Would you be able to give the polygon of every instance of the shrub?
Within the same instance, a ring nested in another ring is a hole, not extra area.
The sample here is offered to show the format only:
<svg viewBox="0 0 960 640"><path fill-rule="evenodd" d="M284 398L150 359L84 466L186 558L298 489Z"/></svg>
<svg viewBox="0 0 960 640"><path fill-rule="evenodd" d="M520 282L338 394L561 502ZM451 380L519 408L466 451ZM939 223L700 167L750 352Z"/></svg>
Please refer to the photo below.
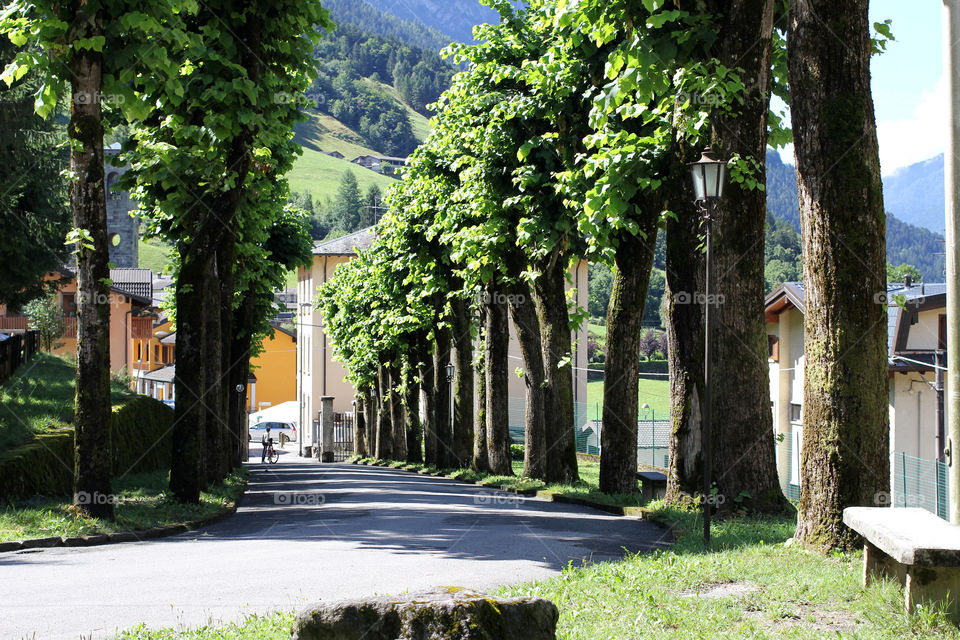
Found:
<svg viewBox="0 0 960 640"><path fill-rule="evenodd" d="M512 460L519 461L524 460L525 451L524 450L524 445L520 444L511 444L510 446L511 456Z"/></svg>

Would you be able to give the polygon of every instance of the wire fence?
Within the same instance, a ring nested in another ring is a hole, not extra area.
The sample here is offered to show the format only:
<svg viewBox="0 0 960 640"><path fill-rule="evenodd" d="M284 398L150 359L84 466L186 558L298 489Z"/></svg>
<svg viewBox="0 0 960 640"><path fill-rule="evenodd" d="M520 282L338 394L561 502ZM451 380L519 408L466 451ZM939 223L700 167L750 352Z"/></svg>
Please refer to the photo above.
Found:
<svg viewBox="0 0 960 640"><path fill-rule="evenodd" d="M949 489L946 463L940 461L909 456L902 452L894 452L891 459L892 479L890 502L893 507L917 507L927 510L944 519L948 519Z"/></svg>

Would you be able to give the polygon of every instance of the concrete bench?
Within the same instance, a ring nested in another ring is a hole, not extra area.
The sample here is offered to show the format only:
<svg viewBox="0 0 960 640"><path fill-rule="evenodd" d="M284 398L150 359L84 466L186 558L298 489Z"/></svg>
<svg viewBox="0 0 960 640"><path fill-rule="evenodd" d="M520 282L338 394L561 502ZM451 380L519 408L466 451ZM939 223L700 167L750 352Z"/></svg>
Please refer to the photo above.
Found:
<svg viewBox="0 0 960 640"><path fill-rule="evenodd" d="M886 508L852 507L844 510L843 522L865 539L863 580L865 587L878 577L887 577L895 579L904 586L905 608L911 613L919 603L948 603L948 616L960 622L960 527L952 525L925 510L917 508Z"/></svg>
<svg viewBox="0 0 960 640"><path fill-rule="evenodd" d="M667 484L667 475L657 472L637 472L636 475L641 482L641 496L644 503L645 504L651 501L665 497Z"/></svg>

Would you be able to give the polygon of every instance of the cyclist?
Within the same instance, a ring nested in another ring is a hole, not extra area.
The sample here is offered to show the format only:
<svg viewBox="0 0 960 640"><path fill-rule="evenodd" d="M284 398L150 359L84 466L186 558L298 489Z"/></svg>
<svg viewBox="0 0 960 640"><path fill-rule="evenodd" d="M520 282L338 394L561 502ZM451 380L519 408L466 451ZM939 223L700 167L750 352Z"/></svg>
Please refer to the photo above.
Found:
<svg viewBox="0 0 960 640"><path fill-rule="evenodd" d="M265 462L268 449L272 443L272 438L270 434L270 427L266 426L266 431L262 438L262 448L261 463Z"/></svg>

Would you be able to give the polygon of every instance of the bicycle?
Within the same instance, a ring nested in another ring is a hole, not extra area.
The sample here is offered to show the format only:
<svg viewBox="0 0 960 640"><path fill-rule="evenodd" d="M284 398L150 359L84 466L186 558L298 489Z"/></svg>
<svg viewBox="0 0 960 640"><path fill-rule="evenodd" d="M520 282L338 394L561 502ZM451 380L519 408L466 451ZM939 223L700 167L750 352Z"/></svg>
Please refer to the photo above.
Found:
<svg viewBox="0 0 960 640"><path fill-rule="evenodd" d="M269 463L273 464L279 461L279 453L274 447L272 438L268 440L265 458Z"/></svg>

